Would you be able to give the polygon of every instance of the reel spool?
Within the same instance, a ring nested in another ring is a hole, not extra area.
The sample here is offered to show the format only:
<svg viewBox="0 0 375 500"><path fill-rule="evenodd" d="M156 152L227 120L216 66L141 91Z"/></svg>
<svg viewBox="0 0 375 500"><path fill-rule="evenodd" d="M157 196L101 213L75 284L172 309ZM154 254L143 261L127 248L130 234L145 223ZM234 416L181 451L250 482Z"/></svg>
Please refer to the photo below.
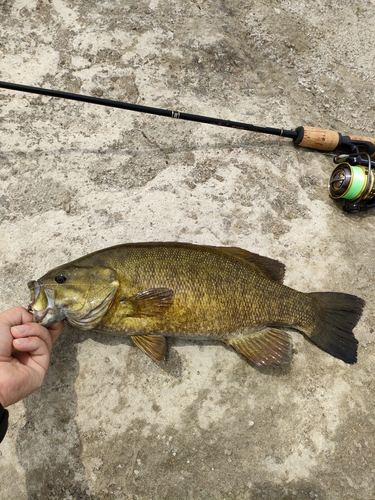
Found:
<svg viewBox="0 0 375 500"><path fill-rule="evenodd" d="M356 212L370 208L375 206L375 177L373 168L375 164L367 153L355 154L348 155L341 155L334 158L334 161L337 165L331 175L328 188L330 197L336 200L341 199L347 200L349 203L344 204L343 210L347 212ZM366 160L362 159L362 155L366 155Z"/></svg>

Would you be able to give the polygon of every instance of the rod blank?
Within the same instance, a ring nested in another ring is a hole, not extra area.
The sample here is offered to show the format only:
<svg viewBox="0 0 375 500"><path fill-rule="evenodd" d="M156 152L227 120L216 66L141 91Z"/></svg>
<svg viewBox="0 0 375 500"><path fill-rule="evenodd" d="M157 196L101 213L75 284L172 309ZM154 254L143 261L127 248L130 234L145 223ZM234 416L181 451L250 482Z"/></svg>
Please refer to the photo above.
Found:
<svg viewBox="0 0 375 500"><path fill-rule="evenodd" d="M0 81L0 88L24 92L77 101L138 112L197 122L238 129L280 136L289 138L296 139L298 135L296 131L265 127L261 127L250 124L198 115L190 114L177 111L158 108L134 104L118 101L90 96L30 86Z"/></svg>

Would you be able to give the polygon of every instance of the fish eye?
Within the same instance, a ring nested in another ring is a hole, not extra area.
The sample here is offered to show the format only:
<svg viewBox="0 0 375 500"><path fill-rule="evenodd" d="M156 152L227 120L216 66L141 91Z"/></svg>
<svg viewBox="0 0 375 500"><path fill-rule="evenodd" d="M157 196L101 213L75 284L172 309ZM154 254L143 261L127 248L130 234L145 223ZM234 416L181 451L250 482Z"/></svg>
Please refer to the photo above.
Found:
<svg viewBox="0 0 375 500"><path fill-rule="evenodd" d="M67 279L67 277L62 274L57 274L59 275L56 275L54 279L56 283L61 284L63 284Z"/></svg>

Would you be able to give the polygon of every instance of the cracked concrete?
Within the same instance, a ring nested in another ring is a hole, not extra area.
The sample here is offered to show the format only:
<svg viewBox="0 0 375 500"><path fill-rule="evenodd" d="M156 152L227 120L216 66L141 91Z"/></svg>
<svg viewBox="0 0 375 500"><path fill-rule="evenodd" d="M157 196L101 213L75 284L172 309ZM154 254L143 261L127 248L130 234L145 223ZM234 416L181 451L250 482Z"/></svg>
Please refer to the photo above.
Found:
<svg viewBox="0 0 375 500"><path fill-rule="evenodd" d="M232 350L215 343L171 340L169 361L156 365L127 341L66 327L53 352L52 362L42 389L10 409L10 430L0 449L1 498L8 499L248 499L252 500L301 499L373 499L375 493L374 418L374 270L371 247L375 212L346 215L327 195L327 183L333 167L331 156L297 148L287 139L38 96L0 90L0 308L29 303L26 283L58 265L100 248L129 241L173 240L216 245L235 245L285 262L287 269L285 283L301 291L340 291L358 294L368 303L355 332L360 342L358 364L346 366L293 333L294 353L291 367L268 371L252 368ZM303 124L375 137L374 114L375 46L367 28L375 21L373 2L264 0L229 2L218 0L121 0L117 1L0 0L0 79L251 123L291 129Z"/></svg>

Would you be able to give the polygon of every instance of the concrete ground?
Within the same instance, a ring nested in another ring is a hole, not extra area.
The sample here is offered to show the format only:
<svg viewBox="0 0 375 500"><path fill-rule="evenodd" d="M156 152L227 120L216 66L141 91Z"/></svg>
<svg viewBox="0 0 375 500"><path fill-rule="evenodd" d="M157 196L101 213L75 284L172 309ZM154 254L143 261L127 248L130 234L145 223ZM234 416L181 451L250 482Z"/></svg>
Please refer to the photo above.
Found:
<svg viewBox="0 0 375 500"><path fill-rule="evenodd" d="M237 353L214 342L171 341L169 361L155 364L126 340L67 327L54 349L52 362L42 389L10 409L10 430L0 449L1 499L124 499L128 500L189 499L311 500L373 499L375 495L374 306L375 273L372 254L375 210L348 216L327 196L327 183L333 167L332 156L293 147L292 140L56 99L0 90L0 309L30 302L26 284L51 268L95 250L123 242L162 240L238 246L283 261L287 267L285 283L301 291L342 291L357 294L368 303L355 332L360 342L358 364L349 366L316 348L297 333L293 333L294 353L291 367L265 371L250 366ZM193 113L288 129L306 125L375 136L375 47L370 27L375 23L374 2L339 0L296 1L149 0L1 0L0 5L0 79Z"/></svg>

